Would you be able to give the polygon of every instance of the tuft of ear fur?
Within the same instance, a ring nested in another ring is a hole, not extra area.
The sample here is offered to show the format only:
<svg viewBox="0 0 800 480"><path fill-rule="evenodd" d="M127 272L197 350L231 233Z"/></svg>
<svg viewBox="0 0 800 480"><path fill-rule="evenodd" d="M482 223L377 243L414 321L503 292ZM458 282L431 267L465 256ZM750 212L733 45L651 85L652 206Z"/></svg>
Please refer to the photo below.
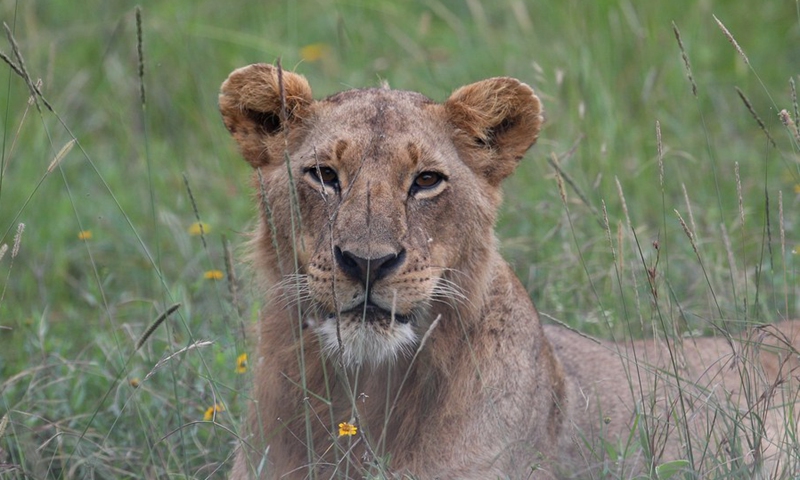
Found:
<svg viewBox="0 0 800 480"><path fill-rule="evenodd" d="M489 183L495 186L512 173L525 153L536 141L543 122L542 110L540 100L529 86L515 79L507 77L498 77L485 80L462 87L455 91L444 104L449 121L457 128L457 139L466 144L468 153L463 160L477 173L484 176Z"/></svg>
<svg viewBox="0 0 800 480"><path fill-rule="evenodd" d="M313 100L311 88L303 76L281 70L277 67L266 64L253 64L233 71L222 84L219 99L219 106L225 125L238 144L242 155L255 169L281 158L285 143L283 136L291 126L299 124L307 113Z"/></svg>

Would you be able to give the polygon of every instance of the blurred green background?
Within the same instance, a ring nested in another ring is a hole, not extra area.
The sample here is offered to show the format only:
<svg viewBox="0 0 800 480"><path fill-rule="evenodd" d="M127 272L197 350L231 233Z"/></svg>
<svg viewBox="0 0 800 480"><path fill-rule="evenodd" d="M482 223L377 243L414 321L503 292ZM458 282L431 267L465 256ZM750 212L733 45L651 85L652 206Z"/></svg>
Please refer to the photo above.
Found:
<svg viewBox="0 0 800 480"><path fill-rule="evenodd" d="M441 102L457 87L490 76L514 76L533 86L545 104L547 121L539 142L506 185L506 199L497 231L504 251L542 312L600 337L649 334L665 320L680 333L710 333L714 324L733 328L797 315L797 210L800 179L797 131L783 125L777 113L782 109L798 120L790 79L800 83L800 4L795 1L748 2L703 0L690 2L469 0L359 1L279 1L233 4L205 1L140 2L144 76L140 80L135 4L116 0L79 2L0 0L0 18L14 37L27 71L55 112L30 99L28 85L4 63L0 72L0 243L9 247L0 261L0 417L0 475L64 478L163 478L167 473L188 478L215 477L225 472L247 394L248 373L236 373L237 358L249 349L243 333L265 306L249 285L247 267L234 261L239 290L234 299L227 278L225 236L236 258L254 216L248 166L240 159L218 116L216 91L229 72L248 63L281 61L284 68L306 75L317 97L388 81L393 88L417 90ZM183 305L135 352L136 340L159 314L175 302ZM570 180L563 203L550 160L555 157ZM672 24L679 28L697 90L694 96ZM734 88L744 93L775 143L770 142ZM10 41L3 34L0 51L19 65ZM202 419L214 404L225 406L213 424ZM189 228L198 220L206 223L205 236L192 235ZM740 55L713 16L725 26L749 60ZM660 123L663 172L661 176L655 122ZM676 209L693 234L694 246L681 226ZM19 223L25 226L15 250Z"/></svg>

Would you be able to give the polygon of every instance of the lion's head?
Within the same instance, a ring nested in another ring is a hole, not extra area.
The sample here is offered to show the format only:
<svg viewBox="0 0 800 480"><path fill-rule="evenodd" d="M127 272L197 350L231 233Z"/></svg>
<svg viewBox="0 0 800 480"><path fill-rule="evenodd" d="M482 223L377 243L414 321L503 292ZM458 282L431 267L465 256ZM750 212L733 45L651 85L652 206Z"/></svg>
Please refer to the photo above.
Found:
<svg viewBox="0 0 800 480"><path fill-rule="evenodd" d="M258 267L275 287L276 308L291 308L300 313L303 324L316 330L326 355L341 355L345 365L380 364L412 350L440 308L468 308L490 282L487 257L495 254L493 227L500 198L499 183L510 174L536 139L542 122L540 103L529 86L510 78L494 78L462 87L441 105L419 94L385 88L346 91L316 102L305 78L263 63L235 70L221 87L220 108L226 125L246 159L255 170L254 181L260 199L261 221L255 244Z"/></svg>

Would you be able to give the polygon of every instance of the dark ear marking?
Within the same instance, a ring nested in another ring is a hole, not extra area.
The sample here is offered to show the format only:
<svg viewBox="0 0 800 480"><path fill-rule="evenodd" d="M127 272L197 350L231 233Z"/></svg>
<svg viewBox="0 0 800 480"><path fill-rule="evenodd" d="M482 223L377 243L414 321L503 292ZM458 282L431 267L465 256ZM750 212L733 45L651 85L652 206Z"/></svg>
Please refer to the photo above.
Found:
<svg viewBox="0 0 800 480"><path fill-rule="evenodd" d="M486 129L483 136L474 137L475 144L488 148L493 148L497 146L497 138L501 137L514 126L516 119L505 118L498 125Z"/></svg>
<svg viewBox="0 0 800 480"><path fill-rule="evenodd" d="M279 116L271 112L261 112L249 109L245 109L244 114L250 119L265 133L271 135L280 131L282 124Z"/></svg>

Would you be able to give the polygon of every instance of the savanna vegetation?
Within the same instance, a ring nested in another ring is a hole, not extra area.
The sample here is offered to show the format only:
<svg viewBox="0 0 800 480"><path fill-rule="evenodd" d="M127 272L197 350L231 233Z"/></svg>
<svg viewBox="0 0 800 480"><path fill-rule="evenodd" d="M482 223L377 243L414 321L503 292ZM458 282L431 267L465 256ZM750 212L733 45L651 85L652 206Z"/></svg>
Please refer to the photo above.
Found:
<svg viewBox="0 0 800 480"><path fill-rule="evenodd" d="M800 4L787 0L758 3L740 1L634 2L626 0L531 2L522 0L284 1L232 6L211 1L75 2L0 0L2 67L0 71L0 449L0 478L218 478L228 471L248 393L248 327L265 307L239 254L255 213L247 164L240 159L217 111L217 89L232 69L254 62L276 62L309 78L317 96L388 81L393 88L415 90L442 101L454 88L484 78L508 74L531 84L545 104L547 122L539 142L508 182L498 232L503 248L544 317L602 337L721 334L797 316L800 182L797 85L800 81ZM714 477L741 478L740 473L720 468ZM686 467L675 478L699 478Z"/></svg>

